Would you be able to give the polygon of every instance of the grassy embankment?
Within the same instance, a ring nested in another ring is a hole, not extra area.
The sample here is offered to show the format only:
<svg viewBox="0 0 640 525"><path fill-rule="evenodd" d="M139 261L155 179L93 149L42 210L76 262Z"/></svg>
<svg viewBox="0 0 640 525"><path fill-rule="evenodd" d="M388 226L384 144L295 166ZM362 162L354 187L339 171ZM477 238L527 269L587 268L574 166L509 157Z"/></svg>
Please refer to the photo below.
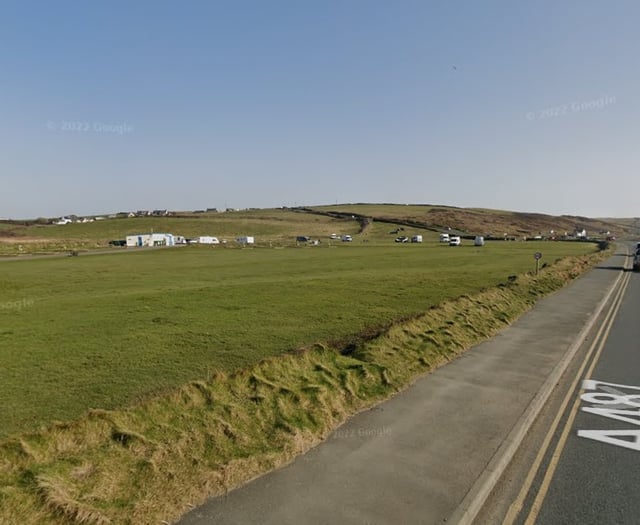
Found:
<svg viewBox="0 0 640 525"><path fill-rule="evenodd" d="M448 360L467 347L495 333L528 308L536 298L558 288L586 267L587 258L573 258L547 268L538 278L523 275L513 284L494 287L511 275L532 269L532 252L542 250L548 260L587 252L589 245L560 243L493 243L482 249L438 246L346 246L332 249L244 250L175 249L116 257L102 256L7 263L0 285L5 308L0 309L3 373L0 395L5 402L0 429L14 436L0 445L0 522L156 523L176 516L209 494L218 494L288 460L318 442L345 417L400 390L416 376ZM374 340L356 336L373 332L395 318L396 323ZM338 352L349 338L357 342L350 356ZM42 428L51 419L73 421ZM304 346L310 350L281 354Z"/></svg>

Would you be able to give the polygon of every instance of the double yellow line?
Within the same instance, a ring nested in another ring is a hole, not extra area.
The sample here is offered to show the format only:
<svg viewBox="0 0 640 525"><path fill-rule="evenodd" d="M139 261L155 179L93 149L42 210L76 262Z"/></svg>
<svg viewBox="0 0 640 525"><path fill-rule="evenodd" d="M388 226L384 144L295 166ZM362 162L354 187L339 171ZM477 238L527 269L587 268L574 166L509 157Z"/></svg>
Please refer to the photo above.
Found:
<svg viewBox="0 0 640 525"><path fill-rule="evenodd" d="M568 405L576 390L577 385L582 378L589 379L599 359L621 305L624 295L630 279L630 274L626 271L622 278L605 318L588 350L585 358L572 383L560 407L536 457L517 497L511 505L503 521L503 525L512 525L522 510L526 498L530 491L544 458L548 452L552 439L556 432ZM535 498L525 521L525 525L533 525L537 518L554 475L580 405L580 397L577 395L574 402L557 444L554 450ZM583 377L585 369L591 360L591 364ZM625 271L628 266L625 262Z"/></svg>

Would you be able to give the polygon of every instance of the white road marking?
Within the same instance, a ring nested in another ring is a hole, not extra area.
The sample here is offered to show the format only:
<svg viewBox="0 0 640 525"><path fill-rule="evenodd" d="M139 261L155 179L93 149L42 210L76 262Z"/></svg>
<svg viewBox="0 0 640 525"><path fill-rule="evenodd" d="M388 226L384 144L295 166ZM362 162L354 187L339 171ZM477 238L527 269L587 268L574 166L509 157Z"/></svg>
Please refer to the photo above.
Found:
<svg viewBox="0 0 640 525"><path fill-rule="evenodd" d="M578 436L629 449L640 451L640 430L578 430ZM623 439L619 439L623 436L628 437L632 437L634 441L630 441Z"/></svg>
<svg viewBox="0 0 640 525"><path fill-rule="evenodd" d="M632 385L625 385L588 379L583 381L583 389L589 391L579 396L584 403L590 403L595 406L582 406L581 411L640 426L640 387ZM633 450L640 451L640 430L578 430L577 436ZM630 390L634 393L626 393Z"/></svg>

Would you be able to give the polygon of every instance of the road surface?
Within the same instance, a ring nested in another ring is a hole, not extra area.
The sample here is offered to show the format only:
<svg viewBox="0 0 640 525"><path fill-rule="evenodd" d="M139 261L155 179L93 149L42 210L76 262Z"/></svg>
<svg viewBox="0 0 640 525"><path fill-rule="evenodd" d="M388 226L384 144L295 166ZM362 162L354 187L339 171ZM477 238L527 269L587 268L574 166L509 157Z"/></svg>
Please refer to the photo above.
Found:
<svg viewBox="0 0 640 525"><path fill-rule="evenodd" d="M617 295L598 324L598 330L574 361L513 462L475 522L502 524L579 524L583 525L612 523L634 525L640 522L640 274L625 272Z"/></svg>

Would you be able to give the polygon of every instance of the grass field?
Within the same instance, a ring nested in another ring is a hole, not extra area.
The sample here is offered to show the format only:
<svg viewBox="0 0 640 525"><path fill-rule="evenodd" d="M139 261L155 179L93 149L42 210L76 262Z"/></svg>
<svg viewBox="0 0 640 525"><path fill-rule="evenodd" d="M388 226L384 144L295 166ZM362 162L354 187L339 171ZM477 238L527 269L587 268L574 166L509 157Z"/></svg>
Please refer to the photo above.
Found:
<svg viewBox="0 0 640 525"><path fill-rule="evenodd" d="M355 235L359 230L359 224L352 220L343 220L280 209L219 213L209 213L176 217L149 217L109 219L87 223L75 223L64 225L31 224L26 226L0 223L0 254L9 255L38 252L104 248L111 239L124 239L126 235L150 232L166 232L187 237L210 235L233 242L236 237L248 235L254 236L259 244L295 245L295 236L302 235L325 239L332 233Z"/></svg>
<svg viewBox="0 0 640 525"><path fill-rule="evenodd" d="M533 253L541 250L547 263L566 255L576 255L595 250L589 243L490 243L482 249L469 246L452 248L431 242L420 245L352 245L275 249L229 249L193 247L0 263L0 438L33 430L54 420L74 419L91 408L114 408L132 403L147 395L199 378L216 369L228 371L252 365L264 358L321 341L340 340L403 317L414 315L449 299L506 281L509 275L533 270Z"/></svg>

